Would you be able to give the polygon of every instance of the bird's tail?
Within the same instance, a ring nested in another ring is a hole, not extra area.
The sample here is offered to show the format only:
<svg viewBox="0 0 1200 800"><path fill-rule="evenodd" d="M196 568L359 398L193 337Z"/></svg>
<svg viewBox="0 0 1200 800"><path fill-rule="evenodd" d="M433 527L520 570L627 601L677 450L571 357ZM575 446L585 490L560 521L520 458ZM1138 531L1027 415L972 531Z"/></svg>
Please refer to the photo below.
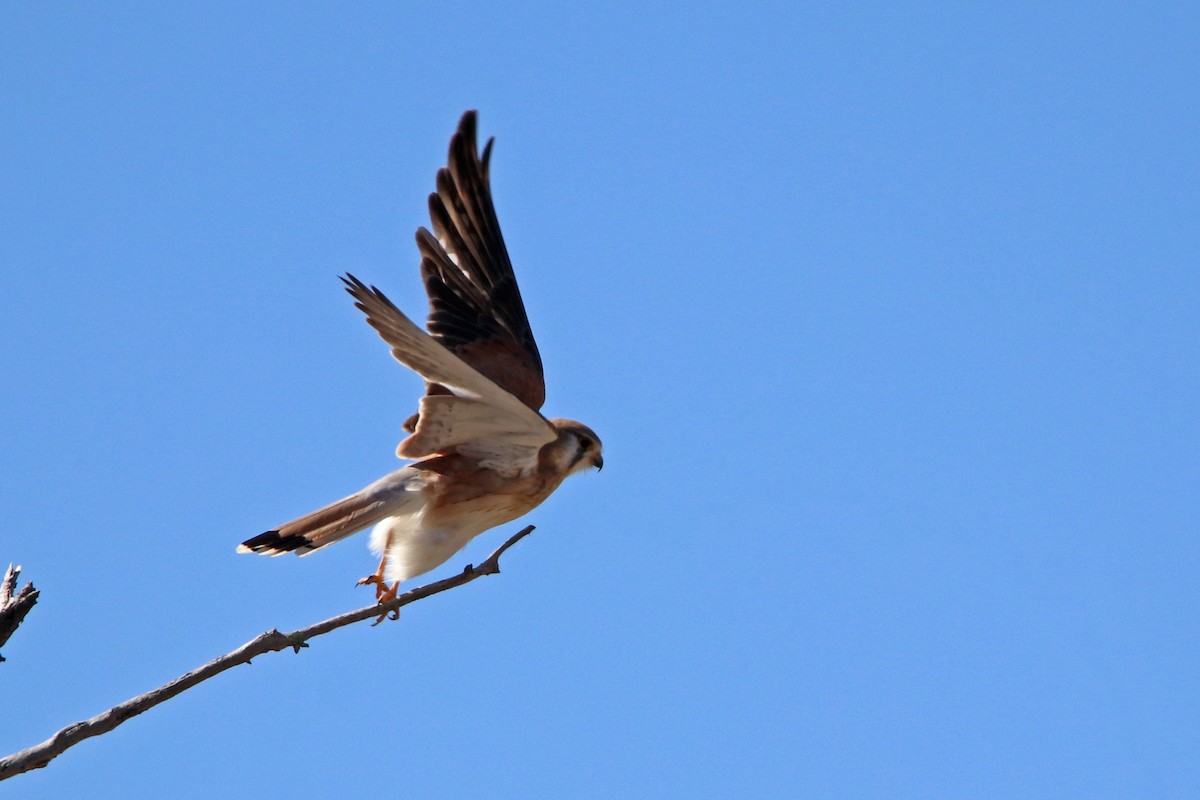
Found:
<svg viewBox="0 0 1200 800"><path fill-rule="evenodd" d="M251 552L274 556L290 552L305 555L349 536L388 517L417 512L423 505L423 481L418 470L406 467L387 475L354 494L247 540L237 547L237 551L243 553Z"/></svg>

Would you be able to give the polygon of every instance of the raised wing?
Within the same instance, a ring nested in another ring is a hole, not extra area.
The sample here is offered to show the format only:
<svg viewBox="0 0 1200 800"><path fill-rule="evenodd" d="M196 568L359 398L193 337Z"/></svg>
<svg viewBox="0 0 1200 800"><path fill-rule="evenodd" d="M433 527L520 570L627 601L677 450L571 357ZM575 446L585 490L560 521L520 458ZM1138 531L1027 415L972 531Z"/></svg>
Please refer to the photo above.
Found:
<svg viewBox="0 0 1200 800"><path fill-rule="evenodd" d="M419 418L412 434L400 443L396 455L407 458L420 458L444 452L492 453L493 463L507 465L532 457L540 447L554 440L557 434L551 424L536 411L474 368L419 328L379 290L348 274L342 280L371 325L390 346L394 357L432 383L446 388L453 396L441 394L422 397Z"/></svg>
<svg viewBox="0 0 1200 800"><path fill-rule="evenodd" d="M430 334L453 353L534 410L540 409L546 397L542 364L495 213L491 195L488 168L493 140L489 138L481 157L477 154L476 111L466 111L450 144L447 167L438 170L437 191L429 197L429 209L434 234L421 227L416 236L421 256L421 275L431 302L427 325ZM437 386L429 386L429 394L439 394Z"/></svg>

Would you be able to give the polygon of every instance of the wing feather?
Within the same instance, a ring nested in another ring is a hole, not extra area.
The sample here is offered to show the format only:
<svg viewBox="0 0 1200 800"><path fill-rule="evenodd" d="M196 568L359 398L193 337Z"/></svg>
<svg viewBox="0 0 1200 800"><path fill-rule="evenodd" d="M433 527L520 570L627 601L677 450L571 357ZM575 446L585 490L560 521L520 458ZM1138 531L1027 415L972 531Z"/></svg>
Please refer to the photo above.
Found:
<svg viewBox="0 0 1200 800"><path fill-rule="evenodd" d="M503 442L508 447L536 449L556 438L556 432L549 422L536 411L474 368L419 328L376 287L367 285L350 274L342 278L357 307L366 314L367 321L391 347L392 356L428 381L449 389L457 397L442 394L423 396L415 432L400 444L396 454L409 458L419 458L472 442Z"/></svg>
<svg viewBox="0 0 1200 800"><path fill-rule="evenodd" d="M467 111L451 141L447 166L437 173L436 192L429 197L429 211L433 234L421 227L415 236L422 256L421 274L431 302L426 326L432 336L481 373L537 411L545 401L545 385L541 359L530 326L493 205L488 172L492 140L477 154L476 113Z"/></svg>
<svg viewBox="0 0 1200 800"><path fill-rule="evenodd" d="M416 431L401 443L397 450L397 456L416 459L452 451L473 456L481 466L499 469L506 469L535 464L538 450L556 437L547 425L540 432L523 425L523 419L512 418L480 400L449 395L432 395L421 398L419 422Z"/></svg>

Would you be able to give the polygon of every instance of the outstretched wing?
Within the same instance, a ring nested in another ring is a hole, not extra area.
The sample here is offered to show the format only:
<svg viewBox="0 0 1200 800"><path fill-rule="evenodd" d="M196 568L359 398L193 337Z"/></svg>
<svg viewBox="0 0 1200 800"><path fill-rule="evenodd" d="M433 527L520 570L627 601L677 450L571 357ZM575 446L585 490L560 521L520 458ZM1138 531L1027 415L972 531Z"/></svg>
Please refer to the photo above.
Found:
<svg viewBox="0 0 1200 800"><path fill-rule="evenodd" d="M538 449L555 439L557 434L552 425L536 411L449 350L412 322L377 288L368 286L353 276L348 274L342 280L371 325L390 346L394 357L432 383L446 388L452 395L441 394L422 397L419 419L412 434L400 443L396 455L407 458L422 458L439 453L458 452L486 455L486 466L511 466L534 457Z"/></svg>
<svg viewBox="0 0 1200 800"><path fill-rule="evenodd" d="M433 233L421 227L416 236L422 258L421 273L431 304L426 326L432 336L462 360L533 409L540 409L546 397L542 364L495 213L491 195L488 168L493 140L489 138L481 157L477 154L476 111L465 112L449 147L448 165L437 173L437 191L428 198ZM437 386L429 386L429 394L440 394Z"/></svg>

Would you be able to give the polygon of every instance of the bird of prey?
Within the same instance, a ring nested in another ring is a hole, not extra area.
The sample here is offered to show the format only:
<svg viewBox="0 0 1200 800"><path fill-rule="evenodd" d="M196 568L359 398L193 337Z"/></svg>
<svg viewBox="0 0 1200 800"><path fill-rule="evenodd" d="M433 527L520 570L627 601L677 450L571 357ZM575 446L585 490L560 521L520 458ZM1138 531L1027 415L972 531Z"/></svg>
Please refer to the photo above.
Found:
<svg viewBox="0 0 1200 800"><path fill-rule="evenodd" d="M379 290L348 274L341 280L368 322L390 347L394 358L423 377L427 385L416 412L402 425L409 434L398 446L396 455L414 462L379 479L352 495L242 542L237 551L276 555L291 552L304 556L373 525L369 546L381 558L377 572L359 582L374 584L380 603L395 598L399 583L442 565L479 533L524 515L545 500L568 475L603 465L601 441L587 425L567 419L546 419L539 411L545 400L543 368L494 210L489 180L490 138L480 156L477 151L475 111L467 111L450 143L447 167L440 169L428 203L433 233L421 226L415 235L421 256L420 272L431 304L424 332Z"/></svg>

